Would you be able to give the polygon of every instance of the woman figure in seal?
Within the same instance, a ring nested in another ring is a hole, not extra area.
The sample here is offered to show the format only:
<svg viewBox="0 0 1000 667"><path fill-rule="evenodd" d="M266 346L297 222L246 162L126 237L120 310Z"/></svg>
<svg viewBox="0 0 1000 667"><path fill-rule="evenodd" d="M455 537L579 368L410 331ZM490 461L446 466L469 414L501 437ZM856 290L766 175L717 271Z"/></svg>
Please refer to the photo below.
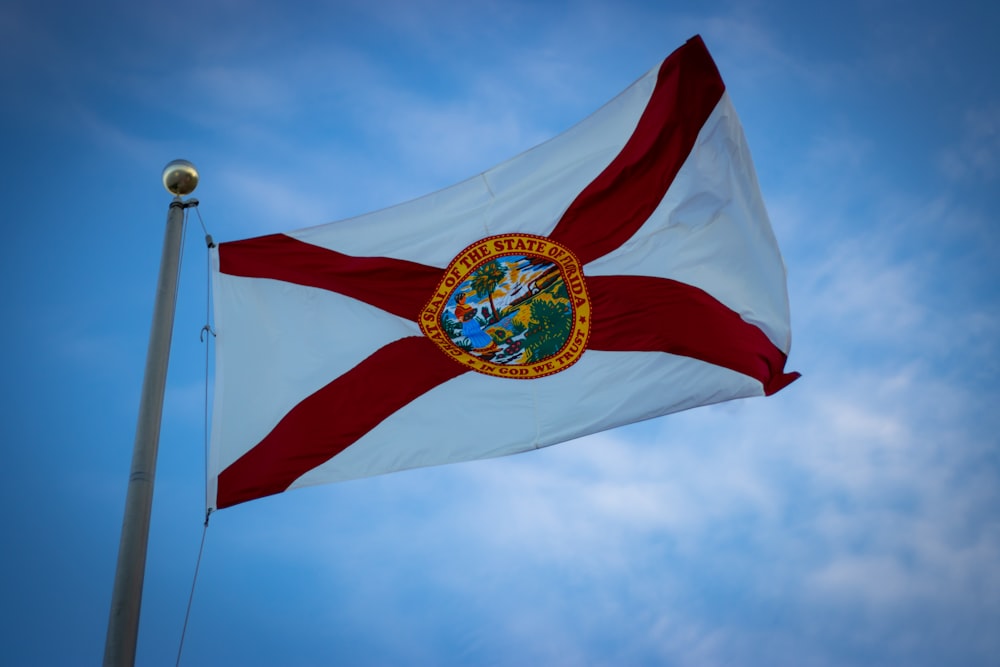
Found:
<svg viewBox="0 0 1000 667"><path fill-rule="evenodd" d="M479 323L475 318L476 309L466 303L468 292L463 292L456 295L455 316L462 326L462 333L470 342L475 353L481 356L486 355L491 356L497 352L498 347L489 334L484 331Z"/></svg>

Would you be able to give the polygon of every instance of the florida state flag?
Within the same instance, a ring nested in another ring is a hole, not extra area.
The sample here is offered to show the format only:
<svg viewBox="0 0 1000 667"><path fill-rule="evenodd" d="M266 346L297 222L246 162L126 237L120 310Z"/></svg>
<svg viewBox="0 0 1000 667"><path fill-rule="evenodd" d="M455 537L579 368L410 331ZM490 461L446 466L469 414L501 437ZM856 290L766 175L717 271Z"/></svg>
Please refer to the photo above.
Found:
<svg viewBox="0 0 1000 667"><path fill-rule="evenodd" d="M214 510L293 488L419 467L512 454L692 407L778 391L798 376L783 370L791 338L785 270L762 200L743 132L719 74L701 39L696 36L595 114L563 134L473 178L421 199L360 217L298 231L221 244L213 256L217 368L209 469L208 506Z"/></svg>

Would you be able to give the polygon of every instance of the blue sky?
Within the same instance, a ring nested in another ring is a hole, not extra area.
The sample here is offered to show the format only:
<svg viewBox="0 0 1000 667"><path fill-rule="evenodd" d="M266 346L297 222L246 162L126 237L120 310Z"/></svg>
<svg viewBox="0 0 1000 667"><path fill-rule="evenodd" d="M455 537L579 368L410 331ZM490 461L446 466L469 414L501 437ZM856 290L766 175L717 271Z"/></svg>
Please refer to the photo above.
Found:
<svg viewBox="0 0 1000 667"><path fill-rule="evenodd" d="M794 338L789 366L805 376L778 395L698 409L520 456L402 473L297 491L224 510L213 516L184 649L183 665L993 665L1000 659L1000 363L1000 92L996 92L1000 11L988 3L850 2L814 7L802 2L273 2L267 1L36 3L14 0L0 7L0 139L6 237L0 267L5 289L1 497L4 509L0 662L12 665L95 664L102 652L168 196L158 181L164 163L181 156L199 165L201 215L217 241L290 230L386 207L460 181L565 130L610 99L693 34L703 35L741 116L789 275ZM195 220L187 233L158 472L138 655L139 665L174 664L201 532L204 496L205 250Z"/></svg>

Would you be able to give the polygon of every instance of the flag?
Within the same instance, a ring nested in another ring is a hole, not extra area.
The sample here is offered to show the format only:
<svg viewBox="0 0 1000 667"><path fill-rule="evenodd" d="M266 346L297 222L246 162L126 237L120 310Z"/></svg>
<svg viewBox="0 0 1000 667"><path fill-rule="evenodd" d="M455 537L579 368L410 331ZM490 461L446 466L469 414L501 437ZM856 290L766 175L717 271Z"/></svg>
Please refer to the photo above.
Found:
<svg viewBox="0 0 1000 667"><path fill-rule="evenodd" d="M791 342L785 270L762 200L743 132L715 65L700 37L694 37L599 111L570 130L475 177L429 196L356 218L297 231L220 244L212 258L217 347L216 383L209 460L208 506L213 510L295 488L413 468L513 454L701 405L776 392L798 377L783 370Z"/></svg>

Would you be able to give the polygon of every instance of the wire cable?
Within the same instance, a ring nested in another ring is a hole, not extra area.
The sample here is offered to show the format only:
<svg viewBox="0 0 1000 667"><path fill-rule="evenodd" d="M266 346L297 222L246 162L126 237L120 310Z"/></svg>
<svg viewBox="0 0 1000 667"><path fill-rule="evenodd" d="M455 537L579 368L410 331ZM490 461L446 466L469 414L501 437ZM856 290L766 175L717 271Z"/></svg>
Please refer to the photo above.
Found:
<svg viewBox="0 0 1000 667"><path fill-rule="evenodd" d="M206 227L195 200L193 205L205 236L206 250L206 280L205 323L200 332L200 339L205 345L204 398L203 430L204 462L204 473L206 493L207 498L209 427L209 401L210 355L211 339L216 335L211 326L211 249L216 246ZM202 535L180 637L175 667L179 667L188 626L200 567L202 561L211 511L206 509Z"/></svg>
<svg viewBox="0 0 1000 667"><path fill-rule="evenodd" d="M206 513L198 555L196 562L195 569L181 633L175 667L179 667L187 628L194 597L195 589L204 549L209 522L210 511Z"/></svg>

